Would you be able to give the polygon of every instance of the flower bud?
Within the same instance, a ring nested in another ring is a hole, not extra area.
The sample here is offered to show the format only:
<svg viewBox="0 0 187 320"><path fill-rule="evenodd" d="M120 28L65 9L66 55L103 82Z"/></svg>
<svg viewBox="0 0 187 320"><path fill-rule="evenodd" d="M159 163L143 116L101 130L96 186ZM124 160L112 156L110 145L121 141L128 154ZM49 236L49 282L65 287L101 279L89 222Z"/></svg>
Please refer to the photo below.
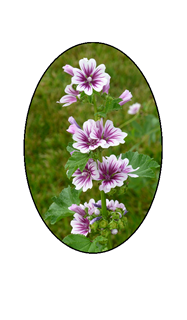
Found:
<svg viewBox="0 0 187 320"><path fill-rule="evenodd" d="M119 229L124 229L124 225L122 221L120 219L118 222Z"/></svg>
<svg viewBox="0 0 187 320"><path fill-rule="evenodd" d="M110 230L118 228L117 227L117 223L115 221L111 221L109 224L109 226Z"/></svg>
<svg viewBox="0 0 187 320"><path fill-rule="evenodd" d="M101 220L99 223L99 227L102 228L106 228L108 224L109 223L105 220Z"/></svg>
<svg viewBox="0 0 187 320"><path fill-rule="evenodd" d="M95 222L94 223L90 225L91 230L95 232L97 230L99 222L97 221Z"/></svg>
<svg viewBox="0 0 187 320"><path fill-rule="evenodd" d="M104 237L108 237L108 236L110 233L110 231L106 229L101 231L101 235Z"/></svg>
<svg viewBox="0 0 187 320"><path fill-rule="evenodd" d="M123 221L124 228L125 227L126 227L128 223L128 221L127 217L123 216L121 220Z"/></svg>
<svg viewBox="0 0 187 320"><path fill-rule="evenodd" d="M112 218L115 219L119 219L120 217L120 213L115 212L112 214Z"/></svg>
<svg viewBox="0 0 187 320"><path fill-rule="evenodd" d="M118 232L118 230L116 229L112 229L111 232L111 234L116 235Z"/></svg>

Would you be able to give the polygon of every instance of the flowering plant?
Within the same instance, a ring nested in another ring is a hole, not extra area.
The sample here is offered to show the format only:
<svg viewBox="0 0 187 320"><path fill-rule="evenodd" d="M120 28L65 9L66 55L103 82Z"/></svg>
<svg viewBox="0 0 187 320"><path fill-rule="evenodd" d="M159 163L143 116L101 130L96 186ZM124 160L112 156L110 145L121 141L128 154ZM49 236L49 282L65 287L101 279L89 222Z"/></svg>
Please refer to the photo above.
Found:
<svg viewBox="0 0 187 320"><path fill-rule="evenodd" d="M112 248L111 239L111 235L115 235L128 227L127 210L124 203L119 203L116 199L109 200L108 198L114 195L117 187L126 190L129 178L153 177L155 168L159 167L158 163L147 155L143 155L136 152L129 151L118 155L103 156L103 150L125 143L125 138L129 134L121 130L126 124L133 120L138 116L141 105L136 103L130 107L128 113L135 116L117 129L112 121L108 119L104 121L110 111L120 111L124 104L132 99L132 94L126 89L118 98L114 98L109 95L110 83L111 78L109 74L104 72L106 68L104 64L97 66L95 59L82 58L79 62L80 69L67 65L63 67L64 71L71 76L71 84L66 86L65 91L66 95L61 98L58 102L64 107L68 106L79 101L88 101L94 108L94 119L89 119L82 124L78 124L71 115L68 119L70 124L67 130L72 136L73 142L68 142L67 151L71 154L65 166L67 170L67 178L72 179L73 189L69 186L63 190L58 197L54 197L51 205L45 215L45 219L50 221L53 224L65 217L72 216L70 224L72 228L71 233L63 239L63 242L73 248L85 252L101 252L106 251ZM93 182L98 186L99 198L96 200L92 198L83 204L80 204L80 198L81 192L85 192L93 187ZM97 101L97 96L103 101L102 105L98 106Z"/></svg>

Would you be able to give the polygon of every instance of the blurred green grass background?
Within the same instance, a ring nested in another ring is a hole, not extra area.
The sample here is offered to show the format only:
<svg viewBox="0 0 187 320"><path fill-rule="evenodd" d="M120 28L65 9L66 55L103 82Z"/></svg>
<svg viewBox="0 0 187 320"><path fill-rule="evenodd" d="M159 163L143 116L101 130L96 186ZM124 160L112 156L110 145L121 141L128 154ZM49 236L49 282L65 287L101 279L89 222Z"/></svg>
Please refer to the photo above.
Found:
<svg viewBox="0 0 187 320"><path fill-rule="evenodd" d="M133 96L132 100L124 105L122 110L110 113L107 118L113 121L115 128L133 117L127 113L129 106L137 102L142 105L140 115L136 121L131 123L121 130L128 133L125 144L104 150L105 155L125 153L131 149L153 157L160 165L162 152L161 139L161 134L160 130L154 130L155 125L157 129L159 125L159 119L157 110L153 96L149 87L145 79L142 74L133 62L124 54L118 50L105 44L93 43L87 43L71 48L56 59L47 70L43 76L37 87L30 106L26 123L25 138L25 161L26 171L30 189L36 206L42 218L52 202L51 197L58 195L66 186L71 185L71 181L67 178L64 166L70 156L66 149L67 144L72 141L72 135L66 131L69 125L68 120L69 116L73 116L81 127L83 122L94 117L94 111L92 105L78 102L63 108L61 104L55 103L65 94L64 90L67 85L71 83L71 76L63 71L62 67L67 64L79 68L79 60L83 58L94 58L98 65L103 63L106 67L106 71L111 77L109 94L117 99L126 88L131 92ZM114 248L126 240L138 227L146 215L152 202L158 182L160 170L158 168L154 179L144 178L130 179L128 191L122 195L117 192L113 197L107 198L117 200L125 204L128 211L127 215L128 221L128 228L124 231L112 236L113 246ZM63 219L54 225L47 224L51 231L61 240L72 231L70 224L71 216ZM90 190L81 194L81 203L88 202L90 198L94 198L97 202L100 198L99 189L95 186ZM150 131L155 131L150 134Z"/></svg>

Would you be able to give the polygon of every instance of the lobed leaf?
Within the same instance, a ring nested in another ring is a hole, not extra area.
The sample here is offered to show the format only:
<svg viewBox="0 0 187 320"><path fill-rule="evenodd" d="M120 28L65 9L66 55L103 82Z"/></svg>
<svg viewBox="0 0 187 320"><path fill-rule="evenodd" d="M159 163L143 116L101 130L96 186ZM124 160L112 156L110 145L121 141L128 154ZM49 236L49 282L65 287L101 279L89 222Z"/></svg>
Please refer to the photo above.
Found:
<svg viewBox="0 0 187 320"><path fill-rule="evenodd" d="M77 204L79 206L80 202L79 196L82 190L78 190L72 189L69 185L68 188L63 189L59 196L56 196L51 199L55 202L53 202L46 213L45 212L44 219L49 221L52 225L53 224L65 217L73 215L75 212L72 211L67 208L73 204Z"/></svg>
<svg viewBox="0 0 187 320"><path fill-rule="evenodd" d="M89 154L85 153L78 152L74 152L70 158L68 160L65 166L65 168L69 168L68 172L67 173L68 178L70 178L75 171L79 168L81 172L83 171L89 159Z"/></svg>
<svg viewBox="0 0 187 320"><path fill-rule="evenodd" d="M69 142L67 147L66 148L69 153L73 151L75 151L79 152L80 151L76 149L72 146L74 142Z"/></svg>
<svg viewBox="0 0 187 320"><path fill-rule="evenodd" d="M63 239L63 242L69 246L75 249L83 252L87 252L92 253L90 252L96 253L101 252L106 246L106 244L102 244L99 242L103 242L106 243L107 241L107 239L101 236L96 237L92 243L90 240L90 239L83 235L77 234L70 234Z"/></svg>
<svg viewBox="0 0 187 320"><path fill-rule="evenodd" d="M159 164L147 155L141 154L140 155L137 151L135 152L129 151L124 154L122 154L122 159L128 158L129 160L129 165L132 165L133 169L137 169L135 168L140 167L137 171L133 172L134 173L138 175L140 177L146 177L153 178L155 175L154 171L151 169L154 169L160 166Z"/></svg>

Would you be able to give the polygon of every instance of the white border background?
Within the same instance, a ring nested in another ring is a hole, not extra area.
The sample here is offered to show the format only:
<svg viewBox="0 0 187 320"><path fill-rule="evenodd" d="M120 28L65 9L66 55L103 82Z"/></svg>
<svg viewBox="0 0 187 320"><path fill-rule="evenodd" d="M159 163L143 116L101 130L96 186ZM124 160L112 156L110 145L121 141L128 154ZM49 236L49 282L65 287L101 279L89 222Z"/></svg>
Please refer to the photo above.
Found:
<svg viewBox="0 0 187 320"><path fill-rule="evenodd" d="M64 3L56 0L52 2L36 1L29 2L19 1L4 2L1 9L1 99L1 195L1 319L28 319L116 319L181 319L187 319L186 302L186 234L187 217L186 202L186 161L186 80L187 64L185 2L158 1L154 3L149 1L110 2L102 1L91 2L83 1ZM159 187L150 212L138 231L123 245L114 250L104 254L92 255L84 254L71 250L55 238L44 225L35 208L28 188L24 170L23 147L24 127L29 104L35 88L42 74L53 60L65 50L77 44L91 41L104 43L112 45L126 53L138 66L148 80L158 105L163 131L163 165Z"/></svg>

